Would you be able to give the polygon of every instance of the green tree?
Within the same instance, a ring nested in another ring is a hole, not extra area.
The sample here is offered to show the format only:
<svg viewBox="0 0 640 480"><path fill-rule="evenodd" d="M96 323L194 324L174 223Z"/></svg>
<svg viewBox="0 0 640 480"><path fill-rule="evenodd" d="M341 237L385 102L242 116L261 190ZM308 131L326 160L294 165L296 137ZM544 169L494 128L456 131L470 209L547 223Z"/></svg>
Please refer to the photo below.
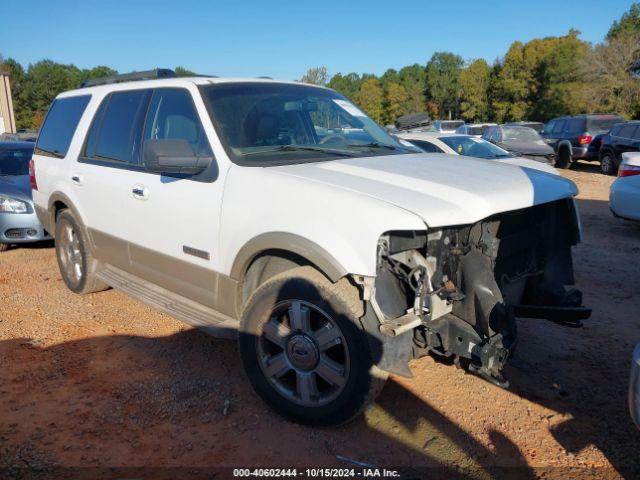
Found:
<svg viewBox="0 0 640 480"><path fill-rule="evenodd" d="M3 73L8 74L11 89L16 125L18 129L30 128L32 121L32 114L25 100L23 92L25 86L26 74L22 66L12 58L8 58L2 62L1 67Z"/></svg>
<svg viewBox="0 0 640 480"><path fill-rule="evenodd" d="M605 40L611 40L621 35L637 33L640 33L640 3L633 3L628 11L623 14L619 21L614 21L607 34Z"/></svg>
<svg viewBox="0 0 640 480"><path fill-rule="evenodd" d="M383 114L383 118L384 124L393 124L398 117L404 114L408 97L407 93L403 86L394 82L388 82L384 87Z"/></svg>
<svg viewBox="0 0 640 480"><path fill-rule="evenodd" d="M565 114L576 114L585 111L586 106L580 93L584 82L583 72L581 67L590 50L590 45L579 39L577 31L570 31L568 35L558 38L551 44L551 48L542 59L538 68L538 89L531 117L544 120Z"/></svg>
<svg viewBox="0 0 640 480"><path fill-rule="evenodd" d="M488 96L489 80L491 72L491 68L484 59L478 59L473 61L465 68L461 70L459 79L460 85L460 114L462 118L468 121L486 121L489 115L488 100Z"/></svg>
<svg viewBox="0 0 640 480"><path fill-rule="evenodd" d="M355 73L351 73L344 75L338 73L331 78L327 85L327 86L337 91L349 99L354 99L360 88L362 81L361 77Z"/></svg>
<svg viewBox="0 0 640 480"><path fill-rule="evenodd" d="M438 108L437 114L442 115L457 116L459 111L460 89L459 75L464 62L461 56L448 52L435 52L432 56L426 67L426 74L427 94L430 99L434 101Z"/></svg>
<svg viewBox="0 0 640 480"><path fill-rule="evenodd" d="M404 114L417 113L424 112L426 108L426 100L425 96L426 82L426 77L425 68L417 63L403 68L398 73L400 84L405 90L407 94L407 100L405 105Z"/></svg>
<svg viewBox="0 0 640 480"><path fill-rule="evenodd" d="M583 76L585 83L582 92L587 108L592 111L613 112L629 117L636 117L640 115L640 81L638 77L637 68L640 61L640 32L620 34L603 42L590 51L583 65Z"/></svg>
<svg viewBox="0 0 640 480"><path fill-rule="evenodd" d="M323 66L318 67L309 68L300 80L300 82L313 84L321 86L326 86L329 80L328 75L327 68Z"/></svg>
<svg viewBox="0 0 640 480"><path fill-rule="evenodd" d="M383 122L383 109L384 93L379 81L375 78L368 78L363 81L354 99L357 105L361 108L376 122L380 124Z"/></svg>
<svg viewBox="0 0 640 480"><path fill-rule="evenodd" d="M178 66L174 68L174 71L178 77L187 77L197 75L192 71L180 66Z"/></svg>

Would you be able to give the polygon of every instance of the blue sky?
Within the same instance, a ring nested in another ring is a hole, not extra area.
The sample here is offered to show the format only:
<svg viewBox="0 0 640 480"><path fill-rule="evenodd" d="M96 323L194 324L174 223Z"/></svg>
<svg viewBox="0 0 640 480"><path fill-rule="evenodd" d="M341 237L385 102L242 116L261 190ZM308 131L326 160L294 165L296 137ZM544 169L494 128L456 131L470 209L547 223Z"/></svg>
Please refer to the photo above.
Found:
<svg viewBox="0 0 640 480"><path fill-rule="evenodd" d="M513 41L565 34L571 27L580 30L582 40L600 42L613 21L629 8L631 1L560 0L506 1L455 0L423 1L332 0L302 1L212 1L168 0L141 1L7 0L11 4L2 9L0 20L0 55L14 58L24 65L46 58L83 67L108 65L122 72L180 65L198 72L219 75L259 76L266 75L282 79L297 79L311 66L326 65L330 73L366 72L380 74L389 67L398 68L415 62L424 64L434 51L450 50L468 59L481 57L491 61L502 55Z"/></svg>

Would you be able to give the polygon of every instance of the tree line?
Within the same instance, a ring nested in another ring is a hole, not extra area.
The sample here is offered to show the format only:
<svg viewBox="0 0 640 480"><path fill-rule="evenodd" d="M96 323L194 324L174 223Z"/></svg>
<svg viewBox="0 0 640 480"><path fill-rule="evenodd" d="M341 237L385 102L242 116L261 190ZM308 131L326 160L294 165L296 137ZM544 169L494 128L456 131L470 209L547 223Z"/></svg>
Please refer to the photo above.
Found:
<svg viewBox="0 0 640 480"><path fill-rule="evenodd" d="M524 120L546 121L560 115L591 112L618 113L628 118L640 118L640 4L635 3L611 27L601 43L593 45L580 39L578 30L571 30L564 36L535 39L525 43L517 41L511 45L504 56L490 64L483 59L465 60L459 55L449 52L435 52L425 65L415 64L397 70L389 69L379 77L373 74L337 73L329 78L326 67L310 68L300 80L333 88L352 100L380 124L391 124L400 115L427 111L433 118L459 118L469 121L487 121L502 122Z"/></svg>
<svg viewBox="0 0 640 480"><path fill-rule="evenodd" d="M591 112L618 113L628 118L640 118L640 4L634 3L611 27L601 43L593 45L580 39L578 30L571 30L564 36L535 39L525 43L516 40L502 57L490 64L483 59L465 60L453 52L435 52L425 65L417 64L406 66L398 70L389 69L379 77L373 74L337 73L330 77L326 67L310 68L300 80L333 88L352 100L380 124L390 124L403 114L427 112L434 118L459 118L469 121L515 121L523 119L545 121L559 115ZM0 57L0 72L9 74L18 129L38 128L51 102L60 92L78 87L84 80L117 74L116 70L106 66L82 69L72 65L43 60L24 67L11 57L4 60ZM175 67L176 74L188 75L193 73L183 67Z"/></svg>

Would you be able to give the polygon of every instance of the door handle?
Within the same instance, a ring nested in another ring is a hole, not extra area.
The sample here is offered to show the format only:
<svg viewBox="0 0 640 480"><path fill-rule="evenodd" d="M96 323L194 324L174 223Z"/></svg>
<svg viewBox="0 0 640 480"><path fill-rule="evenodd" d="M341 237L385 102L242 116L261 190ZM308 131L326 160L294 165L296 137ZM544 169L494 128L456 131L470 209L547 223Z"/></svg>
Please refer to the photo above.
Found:
<svg viewBox="0 0 640 480"><path fill-rule="evenodd" d="M141 200L145 200L149 197L149 193L148 190L145 186L141 185L134 185L132 189L132 193L135 199L136 198Z"/></svg>
<svg viewBox="0 0 640 480"><path fill-rule="evenodd" d="M80 175L74 174L71 178L72 182L78 185L82 185L82 178Z"/></svg>

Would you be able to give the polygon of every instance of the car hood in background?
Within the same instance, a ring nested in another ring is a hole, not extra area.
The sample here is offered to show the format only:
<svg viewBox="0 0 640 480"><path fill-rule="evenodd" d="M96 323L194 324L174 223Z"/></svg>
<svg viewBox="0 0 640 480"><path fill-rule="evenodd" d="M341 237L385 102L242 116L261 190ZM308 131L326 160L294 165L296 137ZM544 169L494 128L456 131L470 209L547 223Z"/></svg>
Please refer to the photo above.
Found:
<svg viewBox="0 0 640 480"><path fill-rule="evenodd" d="M347 159L285 166L269 167L269 171L319 182L362 194L390 203L420 216L427 225L432 227L470 224L497 213L515 210L574 196L579 192L574 183L562 177L531 168L521 168L483 159L459 156L453 162L450 155L440 154L408 154Z"/></svg>
<svg viewBox="0 0 640 480"><path fill-rule="evenodd" d="M27 175L18 175L14 176L0 176L0 194L7 195L17 199L31 201L32 197L32 191L29 176Z"/></svg>
<svg viewBox="0 0 640 480"><path fill-rule="evenodd" d="M507 141L501 142L497 145L511 152L516 152L523 155L538 155L543 156L553 154L554 152L553 148L547 144L542 140L537 141L528 142L512 141Z"/></svg>

